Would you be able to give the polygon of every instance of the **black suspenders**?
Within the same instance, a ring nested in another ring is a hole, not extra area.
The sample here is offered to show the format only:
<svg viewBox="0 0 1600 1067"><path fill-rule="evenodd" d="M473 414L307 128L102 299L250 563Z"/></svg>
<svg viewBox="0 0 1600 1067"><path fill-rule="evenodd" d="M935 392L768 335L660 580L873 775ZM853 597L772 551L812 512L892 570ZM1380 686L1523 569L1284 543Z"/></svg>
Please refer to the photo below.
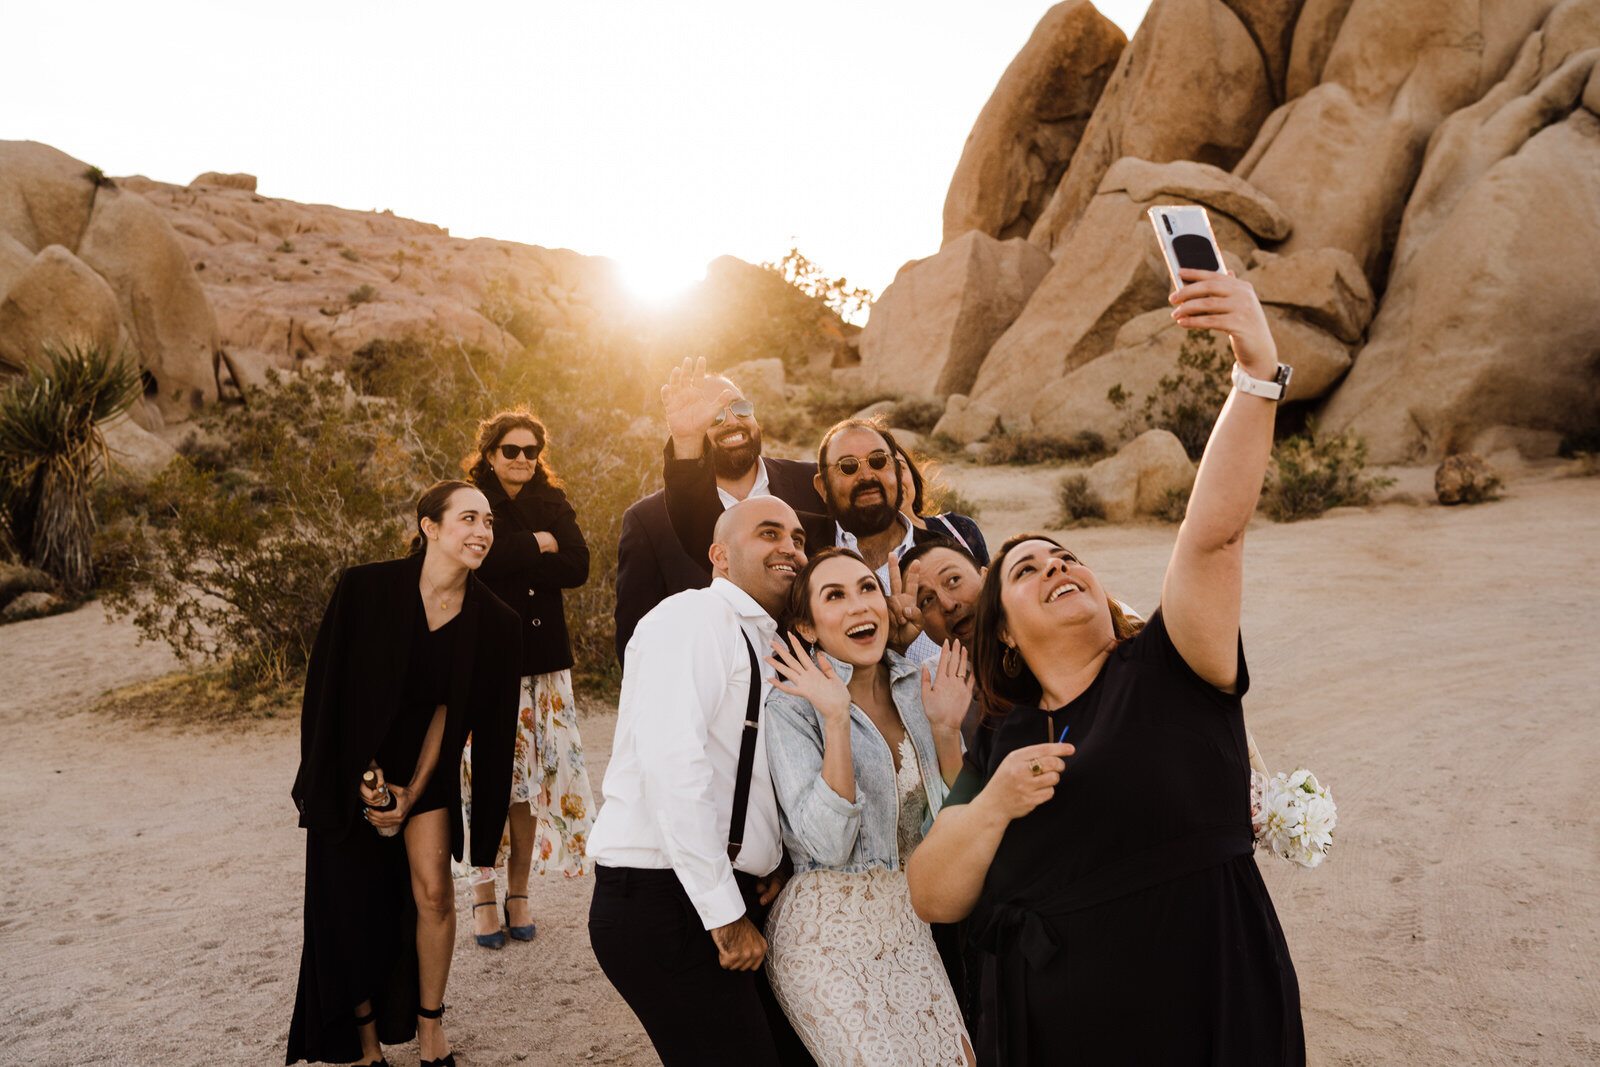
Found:
<svg viewBox="0 0 1600 1067"><path fill-rule="evenodd" d="M750 678L746 713L741 740L729 834L728 853L730 861L736 861L742 846L759 724L761 683L762 679L755 649L741 627L740 632L746 646L750 669Z"/></svg>

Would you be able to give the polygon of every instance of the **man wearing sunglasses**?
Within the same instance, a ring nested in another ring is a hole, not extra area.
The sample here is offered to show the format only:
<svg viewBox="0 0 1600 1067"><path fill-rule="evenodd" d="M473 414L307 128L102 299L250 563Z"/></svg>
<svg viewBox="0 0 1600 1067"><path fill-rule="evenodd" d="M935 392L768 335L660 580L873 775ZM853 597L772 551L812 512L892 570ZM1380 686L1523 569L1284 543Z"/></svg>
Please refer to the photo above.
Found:
<svg viewBox="0 0 1600 1067"><path fill-rule="evenodd" d="M726 378L706 376L704 359L674 369L662 397L671 392L676 404L667 411L672 438L664 455L669 466L679 458L693 461L697 470L703 465L708 495L708 532L725 508L742 499L771 495L783 500L801 514L820 515L825 509L812 483L816 470L814 463L763 457L761 429L752 403ZM617 657L622 664L627 643L640 619L663 599L682 590L706 587L712 578L706 553L687 554L670 525L664 493L659 491L633 504L624 515L618 550L617 598L615 612Z"/></svg>
<svg viewBox="0 0 1600 1067"><path fill-rule="evenodd" d="M889 431L873 423L851 419L835 425L823 436L816 464L790 464L809 473L813 504L794 504L813 548L840 546L858 550L889 590L893 555L938 534L914 525L900 510L904 492L894 458L896 447ZM672 529L690 558L704 559L716 520L727 501L722 490L723 477L702 453L700 442L719 443L715 420L739 397L723 380L705 377L703 361L692 367L686 360L661 391L672 439L664 468L665 504Z"/></svg>

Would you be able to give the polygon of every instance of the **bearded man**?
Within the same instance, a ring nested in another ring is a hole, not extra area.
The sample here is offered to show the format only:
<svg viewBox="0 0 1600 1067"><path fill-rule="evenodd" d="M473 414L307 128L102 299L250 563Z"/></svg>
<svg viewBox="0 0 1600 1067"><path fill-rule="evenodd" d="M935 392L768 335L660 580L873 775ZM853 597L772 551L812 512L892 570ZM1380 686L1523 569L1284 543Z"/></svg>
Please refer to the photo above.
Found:
<svg viewBox="0 0 1600 1067"><path fill-rule="evenodd" d="M673 435L664 452L667 465L686 458L705 471L707 496L700 506L706 509L707 540L696 552L686 552L670 526L664 492L659 491L633 504L624 515L618 548L615 619L618 663L625 665L625 649L640 619L665 598L683 590L707 587L712 577L706 554L711 530L723 510L744 499L773 495L801 513L819 514L825 508L813 485L816 469L813 463L763 457L762 430L753 405L727 378L706 376L704 359L674 369L663 394L671 390L679 409L675 423L669 411L669 426Z"/></svg>

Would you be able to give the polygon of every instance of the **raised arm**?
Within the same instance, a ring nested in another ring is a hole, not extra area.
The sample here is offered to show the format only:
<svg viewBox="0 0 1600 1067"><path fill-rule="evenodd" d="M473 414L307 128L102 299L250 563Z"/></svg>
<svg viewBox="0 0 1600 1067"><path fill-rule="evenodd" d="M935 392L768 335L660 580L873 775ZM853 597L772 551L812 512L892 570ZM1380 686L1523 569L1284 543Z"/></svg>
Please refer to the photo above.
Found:
<svg viewBox="0 0 1600 1067"><path fill-rule="evenodd" d="M860 831L861 805L856 794L852 748L849 693L825 657L815 663L792 637L790 648L775 640L769 661L776 669L775 690L768 698L764 730L769 768L777 798L795 836L814 859L833 867L847 861Z"/></svg>
<svg viewBox="0 0 1600 1067"><path fill-rule="evenodd" d="M1270 457L1276 402L1234 390L1228 397L1207 444L1164 581L1161 606L1174 647L1196 673L1214 686L1231 691L1237 680L1237 656L1242 584L1244 532L1255 510ZM1184 269L1180 273L1185 284L1171 296L1176 321L1188 329L1217 329L1228 333L1237 365L1250 377L1270 382L1278 371L1277 349L1252 285L1229 274Z"/></svg>

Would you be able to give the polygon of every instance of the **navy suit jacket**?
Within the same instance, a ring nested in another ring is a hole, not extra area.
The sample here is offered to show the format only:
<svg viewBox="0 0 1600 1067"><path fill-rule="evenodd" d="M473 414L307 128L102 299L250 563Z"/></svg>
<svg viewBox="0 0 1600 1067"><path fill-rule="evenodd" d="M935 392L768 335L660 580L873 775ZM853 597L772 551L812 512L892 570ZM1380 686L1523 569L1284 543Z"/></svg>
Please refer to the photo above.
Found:
<svg viewBox="0 0 1600 1067"><path fill-rule="evenodd" d="M619 664L623 663L626 645L641 618L661 600L680 591L708 586L712 577L709 560L702 553L697 560L685 551L669 520L664 491L658 491L633 504L624 515L618 548L615 619L615 645ZM820 513L825 510L813 484L816 463L764 457L771 493L802 513ZM713 526L722 509L712 484L716 510L708 516L707 530Z"/></svg>

